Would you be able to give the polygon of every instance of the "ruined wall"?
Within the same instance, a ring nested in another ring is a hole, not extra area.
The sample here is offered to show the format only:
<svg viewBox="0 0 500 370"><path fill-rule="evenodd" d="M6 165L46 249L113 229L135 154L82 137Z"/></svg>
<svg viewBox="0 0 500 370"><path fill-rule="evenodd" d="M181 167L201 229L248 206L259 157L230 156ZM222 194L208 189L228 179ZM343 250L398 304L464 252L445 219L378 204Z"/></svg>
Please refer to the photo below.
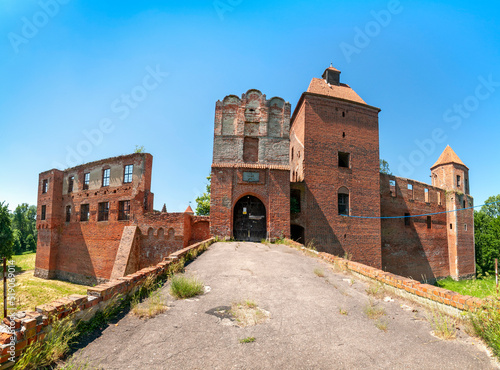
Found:
<svg viewBox="0 0 500 370"><path fill-rule="evenodd" d="M292 129L293 133L296 118L300 127L303 113L305 125L303 163L303 175L305 186L305 203L301 210L306 243L313 241L318 249L338 255L350 254L354 260L379 268L382 264L380 245L381 239L379 220L351 218L339 215L338 204L338 194L344 187L349 193L349 215L380 217L379 157L378 126L378 108L315 94L304 93L293 117ZM339 166L339 152L349 153L349 166L345 168Z"/></svg>
<svg viewBox="0 0 500 370"><path fill-rule="evenodd" d="M382 237L382 267L386 271L420 280L433 281L437 278L449 276L450 272L448 249L447 222L447 214L441 214L404 219L381 219ZM442 212L446 212L446 195L444 190L421 182L387 175L380 174L381 212L382 217L399 217L407 215L417 215Z"/></svg>

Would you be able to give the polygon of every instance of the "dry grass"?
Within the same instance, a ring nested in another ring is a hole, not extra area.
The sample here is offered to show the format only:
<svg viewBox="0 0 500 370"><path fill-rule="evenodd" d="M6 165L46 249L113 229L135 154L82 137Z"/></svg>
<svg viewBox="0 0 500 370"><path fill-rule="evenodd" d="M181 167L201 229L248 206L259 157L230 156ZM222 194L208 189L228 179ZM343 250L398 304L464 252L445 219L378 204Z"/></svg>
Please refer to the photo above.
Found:
<svg viewBox="0 0 500 370"><path fill-rule="evenodd" d="M376 282L378 283L374 283L370 284L366 291L367 294L376 298L382 299L386 294L387 293L385 288L383 284Z"/></svg>
<svg viewBox="0 0 500 370"><path fill-rule="evenodd" d="M166 301L161 295L161 291L153 291L142 303L135 299L132 303L132 308L131 310L132 314L138 317L147 319L152 318L168 310L168 306L166 305Z"/></svg>
<svg viewBox="0 0 500 370"><path fill-rule="evenodd" d="M364 311L367 316L371 319L375 320L378 319L386 314L384 308L379 306L370 299L369 303L365 306Z"/></svg>
<svg viewBox="0 0 500 370"><path fill-rule="evenodd" d="M388 321L386 320L382 320L380 319L376 321L375 325L378 329L383 331L386 332L388 328Z"/></svg>
<svg viewBox="0 0 500 370"><path fill-rule="evenodd" d="M315 267L314 272L318 277L324 277L325 275L323 270L318 268L316 268Z"/></svg>
<svg viewBox="0 0 500 370"><path fill-rule="evenodd" d="M230 313L236 321L237 325L241 327L253 326L264 322L268 320L270 316L269 312L266 311L258 307L254 301L245 300L244 302L232 303Z"/></svg>
<svg viewBox="0 0 500 370"><path fill-rule="evenodd" d="M456 320L443 313L437 309L432 308L431 312L428 316L428 320L433 328L433 334L441 339L448 340L456 338Z"/></svg>

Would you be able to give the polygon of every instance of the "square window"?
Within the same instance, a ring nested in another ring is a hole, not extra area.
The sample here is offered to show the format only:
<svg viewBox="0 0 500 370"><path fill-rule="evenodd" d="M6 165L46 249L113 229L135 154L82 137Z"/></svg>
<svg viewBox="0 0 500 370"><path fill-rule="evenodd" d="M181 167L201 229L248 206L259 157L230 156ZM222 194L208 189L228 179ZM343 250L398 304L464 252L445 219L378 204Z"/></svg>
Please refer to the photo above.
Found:
<svg viewBox="0 0 500 370"><path fill-rule="evenodd" d="M73 192L74 184L74 176L70 176L68 180L68 193L69 193Z"/></svg>
<svg viewBox="0 0 500 370"><path fill-rule="evenodd" d="M338 152L338 167L349 168L350 168L350 154L348 153L342 152Z"/></svg>
<svg viewBox="0 0 500 370"><path fill-rule="evenodd" d="M90 179L90 173L84 173L83 188L83 190L87 190L89 189Z"/></svg>
<svg viewBox="0 0 500 370"><path fill-rule="evenodd" d="M70 222L71 220L71 207L72 206L68 205L66 207L66 222Z"/></svg>
<svg viewBox="0 0 500 370"><path fill-rule="evenodd" d="M46 218L46 205L42 205L41 208L41 220L45 220Z"/></svg>
<svg viewBox="0 0 500 370"><path fill-rule="evenodd" d="M124 169L124 183L131 183L132 181L133 165L126 165Z"/></svg>
<svg viewBox="0 0 500 370"><path fill-rule="evenodd" d="M89 204L82 204L80 208L80 221L89 221L90 215L90 209Z"/></svg>
<svg viewBox="0 0 500 370"><path fill-rule="evenodd" d="M129 220L130 216L130 201L128 200L126 201L120 201L119 204L119 209L118 220Z"/></svg>
<svg viewBox="0 0 500 370"><path fill-rule="evenodd" d="M108 186L109 186L110 182L110 169L104 169L103 172L102 185L103 187Z"/></svg>
<svg viewBox="0 0 500 370"><path fill-rule="evenodd" d="M48 189L48 180L46 179L44 179L42 183L42 193L47 193Z"/></svg>
<svg viewBox="0 0 500 370"><path fill-rule="evenodd" d="M98 221L108 221L109 215L109 202L103 202L98 204Z"/></svg>

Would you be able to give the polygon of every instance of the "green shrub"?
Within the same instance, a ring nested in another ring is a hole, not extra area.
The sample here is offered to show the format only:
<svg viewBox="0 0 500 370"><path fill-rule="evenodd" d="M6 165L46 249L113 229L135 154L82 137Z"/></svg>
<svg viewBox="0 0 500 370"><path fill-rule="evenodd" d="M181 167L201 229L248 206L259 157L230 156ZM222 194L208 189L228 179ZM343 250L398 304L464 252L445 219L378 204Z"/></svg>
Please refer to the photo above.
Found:
<svg viewBox="0 0 500 370"><path fill-rule="evenodd" d="M471 314L471 322L476 334L485 340L485 342L489 345L493 352L498 357L500 357L500 302L496 299L489 299L482 308Z"/></svg>
<svg viewBox="0 0 500 370"><path fill-rule="evenodd" d="M172 277L170 288L170 291L173 296L180 299L192 297L204 293L204 284L195 277L187 277L183 275L176 275Z"/></svg>

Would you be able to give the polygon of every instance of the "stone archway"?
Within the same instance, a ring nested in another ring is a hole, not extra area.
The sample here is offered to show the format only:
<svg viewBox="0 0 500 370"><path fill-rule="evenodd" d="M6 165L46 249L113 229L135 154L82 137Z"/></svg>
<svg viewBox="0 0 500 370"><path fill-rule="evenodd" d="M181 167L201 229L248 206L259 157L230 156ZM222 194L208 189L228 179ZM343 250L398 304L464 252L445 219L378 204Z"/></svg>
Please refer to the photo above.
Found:
<svg viewBox="0 0 500 370"><path fill-rule="evenodd" d="M243 197L235 204L233 212L233 235L236 240L259 242L267 237L266 209L263 203L255 196L248 195Z"/></svg>

